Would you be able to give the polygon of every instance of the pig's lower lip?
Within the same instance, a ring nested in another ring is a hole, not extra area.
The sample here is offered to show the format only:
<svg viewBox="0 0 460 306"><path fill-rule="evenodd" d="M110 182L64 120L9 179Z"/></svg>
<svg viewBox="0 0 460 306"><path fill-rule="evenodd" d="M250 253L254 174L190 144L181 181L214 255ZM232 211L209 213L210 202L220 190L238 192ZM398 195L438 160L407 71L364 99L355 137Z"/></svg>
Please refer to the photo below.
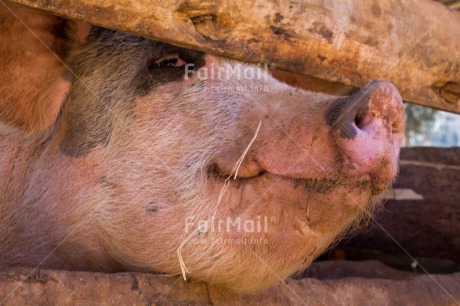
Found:
<svg viewBox="0 0 460 306"><path fill-rule="evenodd" d="M320 179L315 179L295 178L290 178L293 180L294 184L294 188L301 186L307 189L308 191L313 192L322 193L326 193L332 190L336 186L340 185L343 180L341 179L326 178Z"/></svg>
<svg viewBox="0 0 460 306"><path fill-rule="evenodd" d="M296 189L300 187L305 188L308 192L321 193L325 194L331 192L335 187L343 185L352 185L354 188L357 185L366 185L370 186L370 176L366 175L351 181L343 178L302 178L280 175L271 173L265 170L263 170L256 175L248 177L236 177L236 185L256 179L259 179L263 177L271 179L275 177L280 180L291 180L293 184L293 188ZM215 164L208 169L208 176L222 181L223 182L229 178L230 174L223 173L218 166Z"/></svg>

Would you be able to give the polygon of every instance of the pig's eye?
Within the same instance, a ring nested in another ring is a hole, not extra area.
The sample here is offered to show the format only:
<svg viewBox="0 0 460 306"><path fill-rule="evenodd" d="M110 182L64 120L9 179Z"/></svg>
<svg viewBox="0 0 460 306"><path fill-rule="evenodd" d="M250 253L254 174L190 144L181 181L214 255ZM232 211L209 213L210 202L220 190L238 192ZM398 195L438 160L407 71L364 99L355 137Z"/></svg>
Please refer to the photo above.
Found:
<svg viewBox="0 0 460 306"><path fill-rule="evenodd" d="M155 60L155 66L160 68L165 67L181 67L186 65L186 62L181 58L180 58L178 54L171 54L158 58L160 59Z"/></svg>

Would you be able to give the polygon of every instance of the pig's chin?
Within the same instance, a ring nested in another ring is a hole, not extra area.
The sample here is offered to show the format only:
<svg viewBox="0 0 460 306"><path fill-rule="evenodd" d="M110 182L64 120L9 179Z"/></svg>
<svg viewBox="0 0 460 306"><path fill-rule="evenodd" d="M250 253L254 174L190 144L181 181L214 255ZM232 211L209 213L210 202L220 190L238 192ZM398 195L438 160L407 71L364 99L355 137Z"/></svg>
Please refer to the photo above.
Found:
<svg viewBox="0 0 460 306"><path fill-rule="evenodd" d="M231 179L227 189L220 201L218 200L227 177L216 171L211 171L208 176L208 196L217 208L217 215L212 229L200 236L215 239L207 249L214 258L226 257L226 262L214 262L213 266L221 276L212 276L216 283L222 282L226 286L239 291L249 291L264 287L307 267L310 263L340 237L358 220L371 216L373 194L375 193L368 178L351 179L335 178L326 178L319 180L286 177L264 172L252 177ZM245 275L252 278L241 282L247 287L239 288L237 278L233 284L232 279L238 275ZM257 284L253 287L247 286L248 283Z"/></svg>

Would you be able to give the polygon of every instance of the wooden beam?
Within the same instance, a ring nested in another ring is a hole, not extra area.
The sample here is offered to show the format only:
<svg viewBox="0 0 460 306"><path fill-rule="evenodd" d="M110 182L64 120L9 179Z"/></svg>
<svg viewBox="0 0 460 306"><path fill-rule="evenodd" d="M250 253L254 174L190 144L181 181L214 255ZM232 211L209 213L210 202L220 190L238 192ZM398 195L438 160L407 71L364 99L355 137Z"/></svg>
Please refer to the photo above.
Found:
<svg viewBox="0 0 460 306"><path fill-rule="evenodd" d="M357 277L340 279L331 279L323 281L311 278L296 280L289 279L285 282L270 287L263 291L247 295L237 294L198 282L185 282L178 276L158 275L147 273L97 273L74 271L43 270L35 268L17 268L0 271L0 298L3 306L30 305L227 305L348 305L457 305L460 298L460 273L448 275L422 275L398 280L373 278L369 279ZM359 268L357 262L355 270Z"/></svg>
<svg viewBox="0 0 460 306"><path fill-rule="evenodd" d="M390 80L399 88L404 100L440 109L460 113L460 13L431 0L408 1L392 0L347 0L325 1L308 0L302 1L228 0L152 0L148 1L116 0L76 0L60 1L38 0L12 0L12 2L48 11L61 16L166 42L250 62L274 63L278 68L349 86L359 87L376 77Z"/></svg>
<svg viewBox="0 0 460 306"><path fill-rule="evenodd" d="M372 224L368 232L362 234L347 242L341 244L340 248L362 250L374 250L386 253L405 255L405 250L415 257L425 257L449 259L460 263L460 148L406 148L401 151L400 173L395 186L395 192L389 194L390 199L385 205L385 209L376 219L376 223ZM404 249L397 245L395 239Z"/></svg>

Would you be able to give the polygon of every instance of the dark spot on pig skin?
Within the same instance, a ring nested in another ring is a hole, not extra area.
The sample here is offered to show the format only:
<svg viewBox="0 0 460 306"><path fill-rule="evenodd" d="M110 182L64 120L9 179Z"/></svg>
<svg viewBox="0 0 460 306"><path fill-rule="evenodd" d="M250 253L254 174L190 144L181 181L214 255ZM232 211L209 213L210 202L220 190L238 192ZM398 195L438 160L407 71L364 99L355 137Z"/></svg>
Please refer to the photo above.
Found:
<svg viewBox="0 0 460 306"><path fill-rule="evenodd" d="M102 110L95 109L93 110L102 114L97 118L88 116L89 121L84 121L80 116L85 114L79 114L78 109L70 108L66 112L66 120L68 124L65 136L60 144L60 148L62 153L68 156L75 157L79 157L87 154L94 148L99 145L104 147L108 144L112 130L112 119L110 114L106 113ZM88 111L91 109L88 106Z"/></svg>
<svg viewBox="0 0 460 306"><path fill-rule="evenodd" d="M150 201L148 204L147 212L151 213L155 213L159 210L158 207L157 203L154 201Z"/></svg>
<svg viewBox="0 0 460 306"><path fill-rule="evenodd" d="M368 109L370 92L376 81L374 81L367 84L355 94L349 97L341 98L334 101L329 107L326 112L325 117L326 123L335 130L339 130L340 134L339 134L341 138L352 139L358 134L354 126L355 119L358 114Z"/></svg>
<svg viewBox="0 0 460 306"><path fill-rule="evenodd" d="M133 81L133 86L135 86L137 95L142 96L149 94L157 85L175 81L179 81L183 79L186 72L185 67L159 67L154 63L159 57L164 55L159 54L159 55L151 58L146 64ZM204 56L203 52L185 49L170 45L162 44L161 52L165 55L169 53L177 53L182 60L189 64L193 64L193 69L198 69L205 64Z"/></svg>
<svg viewBox="0 0 460 306"><path fill-rule="evenodd" d="M133 117L133 109L136 97L149 94L157 85L183 79L185 75L185 67L158 67L154 64L156 60L167 55L176 54L188 63L193 63L196 70L205 64L203 52L189 50L127 34L93 26L87 38L86 42L77 47L69 56L68 63L75 75L74 82L64 105L62 117L65 128L65 135L60 145L61 153L71 157L78 157L86 155L97 146L107 146L111 137L114 126L114 114L125 116L123 129L129 129L129 124Z"/></svg>
<svg viewBox="0 0 460 306"><path fill-rule="evenodd" d="M81 113L77 107L68 107L65 111L65 120L67 123L67 127L65 135L60 145L61 152L67 156L78 157L88 154L92 149L99 145L104 147L108 144L113 127L111 111L102 105L88 103Z"/></svg>
<svg viewBox="0 0 460 306"><path fill-rule="evenodd" d="M155 213L159 210L155 207L151 207L147 209L147 212L151 213Z"/></svg>

